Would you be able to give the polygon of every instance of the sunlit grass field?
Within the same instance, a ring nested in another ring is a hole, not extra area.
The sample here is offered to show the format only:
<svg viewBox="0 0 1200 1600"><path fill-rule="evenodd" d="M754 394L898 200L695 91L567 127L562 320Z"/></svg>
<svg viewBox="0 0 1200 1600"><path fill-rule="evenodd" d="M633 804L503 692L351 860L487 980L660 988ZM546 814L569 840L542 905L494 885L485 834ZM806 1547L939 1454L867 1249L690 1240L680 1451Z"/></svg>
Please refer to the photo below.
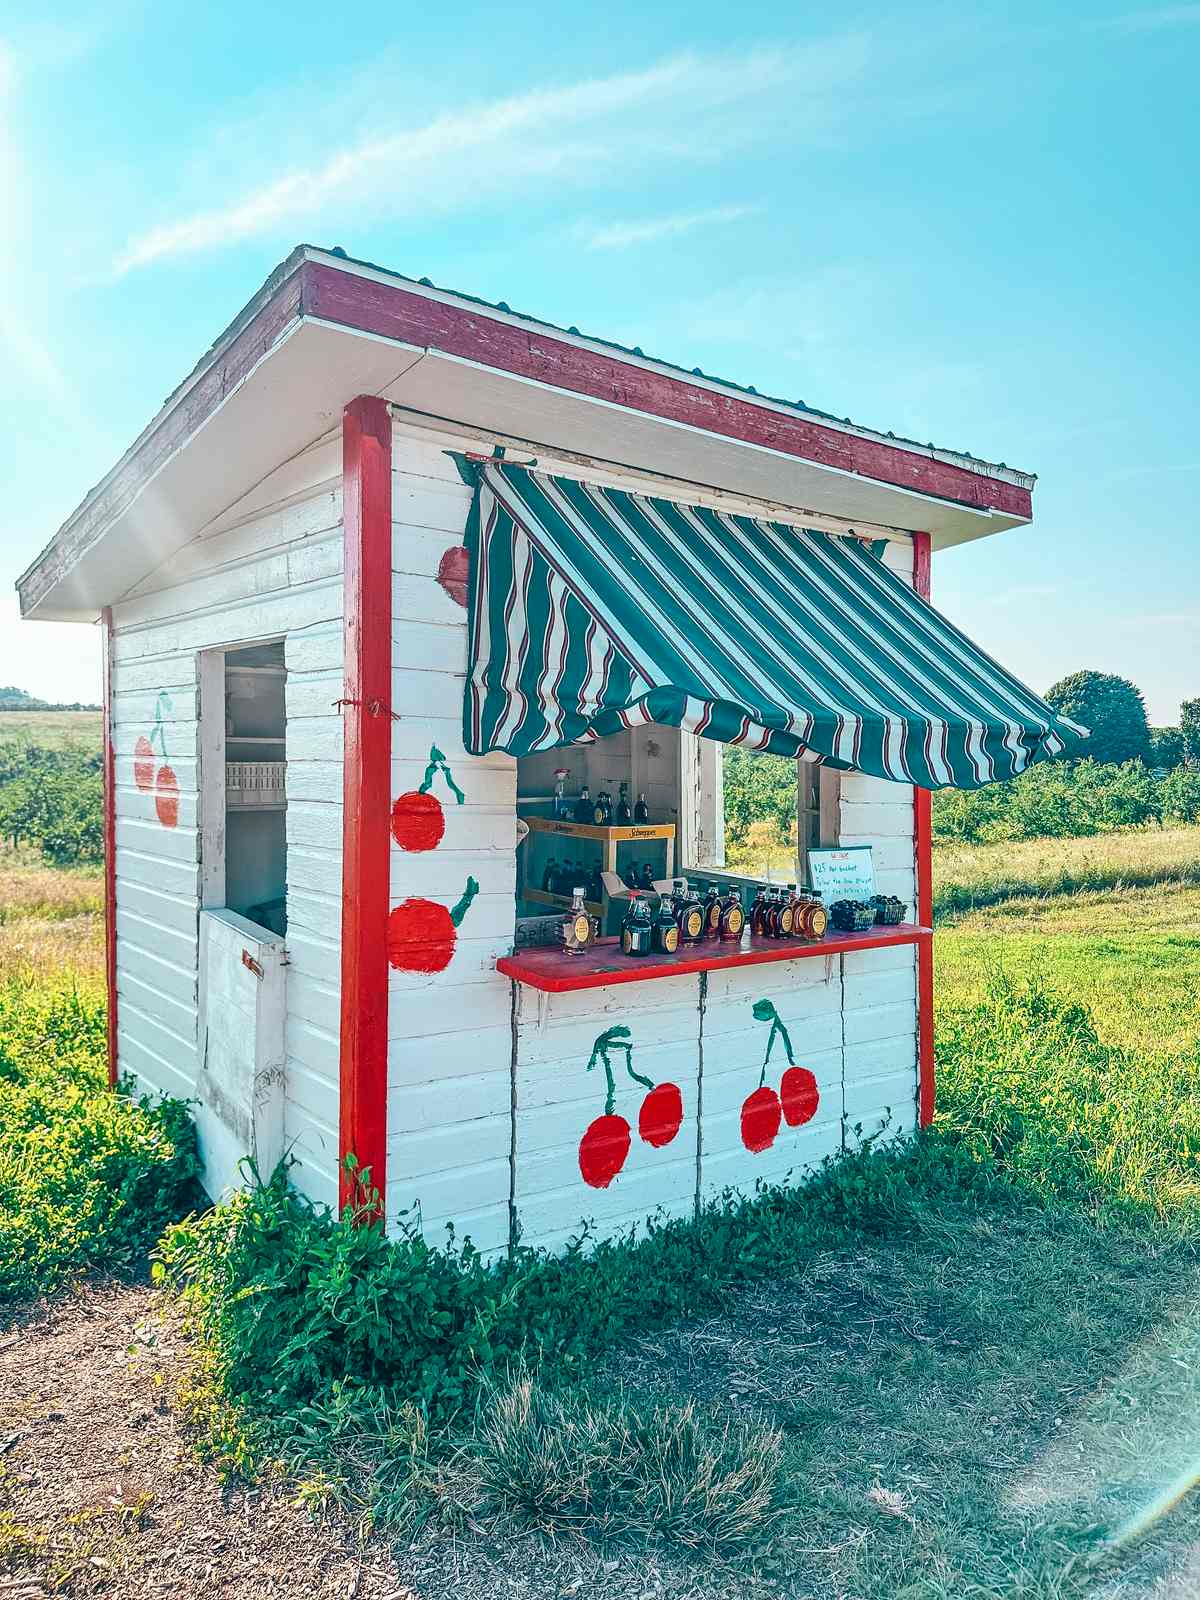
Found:
<svg viewBox="0 0 1200 1600"><path fill-rule="evenodd" d="M101 868L58 869L44 865L30 854L0 849L0 980L20 973L42 982L75 979L90 986L100 981L103 969L103 881Z"/></svg>
<svg viewBox="0 0 1200 1600"><path fill-rule="evenodd" d="M10 740L55 749L69 743L76 743L88 750L99 749L102 742L102 713L98 711L0 711L0 743Z"/></svg>

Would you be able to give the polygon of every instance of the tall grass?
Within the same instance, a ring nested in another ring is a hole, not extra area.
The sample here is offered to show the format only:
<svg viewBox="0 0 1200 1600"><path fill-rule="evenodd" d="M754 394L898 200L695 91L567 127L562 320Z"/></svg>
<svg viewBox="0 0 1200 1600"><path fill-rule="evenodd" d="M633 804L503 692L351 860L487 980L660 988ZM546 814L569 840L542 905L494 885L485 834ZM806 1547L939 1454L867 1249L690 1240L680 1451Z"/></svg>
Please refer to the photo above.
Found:
<svg viewBox="0 0 1200 1600"><path fill-rule="evenodd" d="M979 844L938 842L934 850L934 907L936 916L945 917L1012 900L1168 884L1183 886L1200 885L1200 826L1182 826L1168 829L1130 829L1096 837L1018 840Z"/></svg>
<svg viewBox="0 0 1200 1600"><path fill-rule="evenodd" d="M198 1167L194 1133L184 1107L177 1102L139 1103L107 1090L104 1007L99 994L64 983L40 986L12 977L0 982L0 1302L46 1292L76 1272L96 1267L119 1272L138 1266L165 1226L188 1203Z"/></svg>

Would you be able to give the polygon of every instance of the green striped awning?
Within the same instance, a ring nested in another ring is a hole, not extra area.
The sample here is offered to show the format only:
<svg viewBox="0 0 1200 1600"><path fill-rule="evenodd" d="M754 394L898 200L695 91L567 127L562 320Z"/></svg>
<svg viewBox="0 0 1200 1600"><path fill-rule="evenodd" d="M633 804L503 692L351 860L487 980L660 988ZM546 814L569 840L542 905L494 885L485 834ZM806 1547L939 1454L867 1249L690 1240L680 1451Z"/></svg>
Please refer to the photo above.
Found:
<svg viewBox="0 0 1200 1600"><path fill-rule="evenodd" d="M470 642L463 728L468 751L525 754L602 737L639 724L660 723L764 751L814 759L929 788L978 786L1019 773L1034 761L1053 757L1081 732L999 666L895 575L861 541L583 482L497 461L479 465L470 523Z"/></svg>

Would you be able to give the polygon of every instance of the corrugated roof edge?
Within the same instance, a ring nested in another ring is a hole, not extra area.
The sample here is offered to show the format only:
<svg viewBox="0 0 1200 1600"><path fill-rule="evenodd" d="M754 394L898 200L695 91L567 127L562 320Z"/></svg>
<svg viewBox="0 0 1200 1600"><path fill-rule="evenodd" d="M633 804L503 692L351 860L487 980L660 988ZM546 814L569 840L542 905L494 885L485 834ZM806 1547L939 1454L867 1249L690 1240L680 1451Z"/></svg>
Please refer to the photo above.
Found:
<svg viewBox="0 0 1200 1600"><path fill-rule="evenodd" d="M921 450L932 450L943 456L954 457L975 469L1009 471L1028 481L1030 488L1037 480L1037 474L961 451L879 430L796 401L768 394L731 380L655 356L648 356L638 347L630 347L572 326L566 328L533 315L515 310L505 302L495 302L421 278L416 279L383 265L350 255L340 247L328 247L304 243L295 248L267 282L271 284L284 275L297 255L310 251L374 272L416 289L427 289L567 337L574 337L634 359L644 361L686 379L699 378L733 393L841 427L850 427L886 443Z"/></svg>

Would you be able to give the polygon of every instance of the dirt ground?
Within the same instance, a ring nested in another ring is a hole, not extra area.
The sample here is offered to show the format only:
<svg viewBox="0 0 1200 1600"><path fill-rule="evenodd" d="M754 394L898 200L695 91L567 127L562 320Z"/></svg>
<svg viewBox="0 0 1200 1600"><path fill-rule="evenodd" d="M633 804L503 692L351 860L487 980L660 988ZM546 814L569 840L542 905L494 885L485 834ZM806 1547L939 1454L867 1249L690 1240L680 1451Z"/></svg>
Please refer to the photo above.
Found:
<svg viewBox="0 0 1200 1600"><path fill-rule="evenodd" d="M182 1366L176 1334L158 1315L156 1295L145 1286L89 1286L51 1304L38 1303L0 1324L0 1600L38 1600L55 1595L123 1600L169 1595L174 1600L619 1600L707 1600L746 1592L700 1581L695 1572L662 1574L653 1559L611 1558L584 1546L548 1549L533 1537L458 1539L438 1532L397 1553L383 1537L364 1540L338 1516L318 1516L271 1488L226 1485L197 1458L169 1401Z"/></svg>
<svg viewBox="0 0 1200 1600"><path fill-rule="evenodd" d="M154 1316L151 1290L127 1286L86 1289L62 1301L25 1312L0 1335L0 1598L26 1600L45 1595L124 1597L228 1597L233 1600L307 1596L317 1600L411 1600L386 1546L359 1549L349 1531L265 1490L228 1489L196 1459L169 1406L173 1352L170 1333Z"/></svg>

